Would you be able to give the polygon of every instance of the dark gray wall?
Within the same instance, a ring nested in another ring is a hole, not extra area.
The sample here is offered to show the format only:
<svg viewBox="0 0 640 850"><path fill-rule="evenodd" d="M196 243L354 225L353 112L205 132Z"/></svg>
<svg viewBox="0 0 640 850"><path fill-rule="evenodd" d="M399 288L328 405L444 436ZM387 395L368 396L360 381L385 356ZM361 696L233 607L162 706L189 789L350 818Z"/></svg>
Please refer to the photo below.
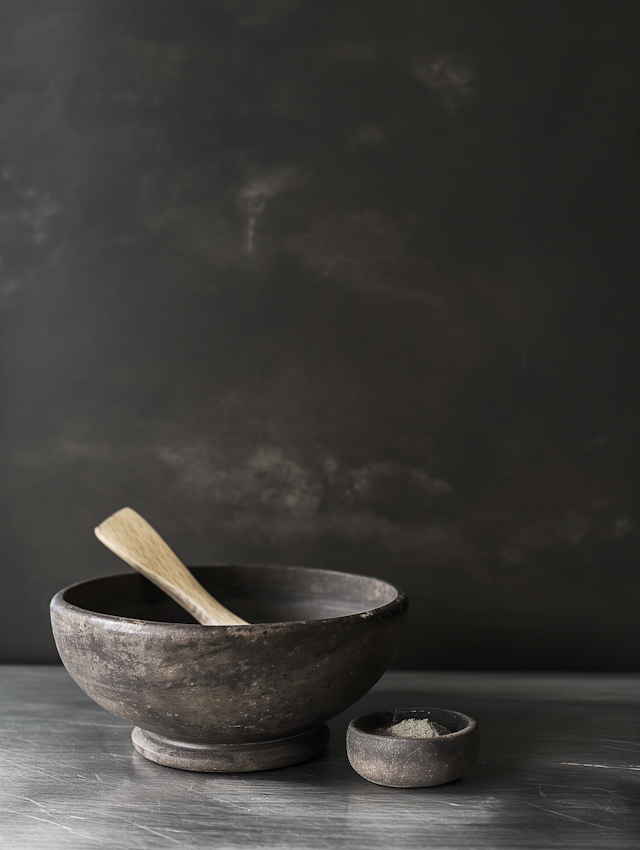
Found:
<svg viewBox="0 0 640 850"><path fill-rule="evenodd" d="M316 565L375 574L403 585L413 601L412 620L397 664L424 667L632 669L638 664L639 627L638 186L639 5L635 2L506 2L322 0L0 0L0 303L2 327L2 393L0 545L3 583L0 646L3 661L55 660L48 624L47 600L61 586L122 568L94 538L92 527L123 504L142 511L188 563L262 562Z"/></svg>

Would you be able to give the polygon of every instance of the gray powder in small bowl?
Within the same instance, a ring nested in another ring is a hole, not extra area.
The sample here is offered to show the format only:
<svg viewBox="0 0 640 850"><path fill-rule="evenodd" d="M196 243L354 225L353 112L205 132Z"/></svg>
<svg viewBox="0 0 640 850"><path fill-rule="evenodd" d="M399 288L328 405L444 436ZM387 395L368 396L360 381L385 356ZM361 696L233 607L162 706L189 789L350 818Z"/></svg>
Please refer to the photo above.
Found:
<svg viewBox="0 0 640 850"><path fill-rule="evenodd" d="M374 731L378 734L392 737L413 738L431 738L451 734L451 730L435 722L425 719L421 719L409 718L389 726L381 727Z"/></svg>

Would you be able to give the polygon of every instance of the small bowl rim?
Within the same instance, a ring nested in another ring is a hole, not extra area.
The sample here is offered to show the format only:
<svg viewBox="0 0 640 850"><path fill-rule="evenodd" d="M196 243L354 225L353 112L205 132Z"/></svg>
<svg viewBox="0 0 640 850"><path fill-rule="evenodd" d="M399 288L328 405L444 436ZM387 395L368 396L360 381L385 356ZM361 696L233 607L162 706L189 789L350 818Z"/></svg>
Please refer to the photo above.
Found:
<svg viewBox="0 0 640 850"><path fill-rule="evenodd" d="M400 607L406 609L409 603L407 595L403 589L388 580L368 575L321 568L288 565L240 564L212 564L208 565L190 565L189 569L204 567L230 567L271 568L333 574L373 580L388 586L396 592L396 597L383 605L360 612L332 617L303 620L289 620L273 622L230 625L206 625L198 623L177 623L142 619L102 613L71 603L64 598L66 593L75 588L96 581L112 578L140 575L134 571L114 573L96 576L73 583L59 590L50 601L50 612L56 612L62 609L74 614L88 615L108 624L122 624L135 625L143 628L147 626L160 626L171 630L184 631L216 630L223 629L247 633L253 630L287 626L299 626L355 619L383 612L387 609Z"/></svg>
<svg viewBox="0 0 640 850"><path fill-rule="evenodd" d="M380 715L388 715L393 719L393 711L380 711L358 716L350 721L347 731L363 737L368 743L383 742L389 746L388 742L393 742L392 746L437 746L438 741L450 741L458 737L462 737L469 734L478 727L477 721L470 716L460 711L433 706L417 706L415 710L444 712L464 719L468 723L464 728L447 734L429 738L419 738L384 735L374 732L369 732L359 727L358 723Z"/></svg>

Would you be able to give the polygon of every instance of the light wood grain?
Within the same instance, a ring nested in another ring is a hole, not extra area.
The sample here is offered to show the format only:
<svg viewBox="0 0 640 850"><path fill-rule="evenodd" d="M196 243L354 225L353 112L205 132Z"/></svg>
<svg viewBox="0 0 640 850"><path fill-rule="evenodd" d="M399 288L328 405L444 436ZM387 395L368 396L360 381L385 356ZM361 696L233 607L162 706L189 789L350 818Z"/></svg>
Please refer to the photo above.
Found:
<svg viewBox="0 0 640 850"><path fill-rule="evenodd" d="M193 616L202 625L247 625L246 621L235 615L208 593L150 524L133 509L126 507L116 512L97 527L94 532L100 541L131 566L157 585Z"/></svg>

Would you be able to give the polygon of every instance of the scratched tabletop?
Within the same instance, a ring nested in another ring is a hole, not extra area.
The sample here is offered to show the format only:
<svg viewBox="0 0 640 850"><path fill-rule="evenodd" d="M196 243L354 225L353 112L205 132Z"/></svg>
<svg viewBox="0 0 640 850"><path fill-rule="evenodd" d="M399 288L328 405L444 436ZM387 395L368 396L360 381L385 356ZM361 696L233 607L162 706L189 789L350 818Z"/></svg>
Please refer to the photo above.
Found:
<svg viewBox="0 0 640 850"><path fill-rule="evenodd" d="M7 850L107 847L134 850L141 848L296 848L359 848L393 850L405 848L539 848L545 850L556 848L640 848L640 676L415 672L390 671L364 699L330 723L333 738L326 753L293 767L252 774L202 774L175 770L150 763L132 749L130 726L97 706L79 690L63 668L39 666L0 666L0 848ZM352 771L346 758L344 737L349 718L371 711L413 706L436 706L460 710L477 718L482 738L479 760L464 778L444 786L422 789L392 789L372 785Z"/></svg>

